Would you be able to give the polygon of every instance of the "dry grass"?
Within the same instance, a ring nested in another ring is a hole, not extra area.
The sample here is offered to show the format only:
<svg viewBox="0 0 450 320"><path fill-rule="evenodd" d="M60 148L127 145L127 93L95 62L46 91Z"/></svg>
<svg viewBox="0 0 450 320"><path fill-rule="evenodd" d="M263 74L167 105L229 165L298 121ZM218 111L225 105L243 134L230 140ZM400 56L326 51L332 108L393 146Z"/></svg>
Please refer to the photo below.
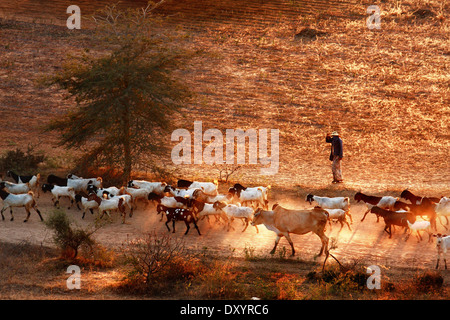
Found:
<svg viewBox="0 0 450 320"><path fill-rule="evenodd" d="M438 1L402 1L395 4L377 3L382 8L382 30L369 31L365 24L365 3L344 7L331 3L329 7L304 6L301 2L276 2L257 6L251 2L231 5L219 0L204 13L204 2L200 1L194 6L182 2L161 9L168 14L182 12L171 19L180 25L176 32L184 32L191 37L186 45L204 49L206 54L197 58L178 75L195 90L198 99L187 107L188 119L178 120L179 126L192 130L194 120L203 120L203 129L252 128L280 129L280 171L274 177L260 176L255 166L247 166L233 177L237 180L253 183L266 183L290 186L304 184L325 187L330 181L328 145L324 143L325 132L339 130L345 142L344 176L348 187L379 191L409 187L419 192L448 193L449 170L448 165L450 102L448 59L449 6ZM84 47L90 47L89 32L85 29L77 36L65 29L50 26L2 21L0 27L4 43L1 48L1 79L2 127L8 131L8 141L2 141L2 148L12 144L34 143L51 155L67 152L54 147L56 137L47 137L39 133L39 128L45 121L71 107L73 102L61 100L63 94L52 88L43 88L36 84L40 76L58 68L67 54L75 54ZM178 175L190 178L215 179L218 173L210 166L187 165L176 169ZM315 41L294 40L294 34L306 26L327 32ZM423 7L430 8L436 15L422 17L412 12ZM14 125L11 119L27 119L27 128Z"/></svg>
<svg viewBox="0 0 450 320"><path fill-rule="evenodd" d="M152 286L145 290L139 284L130 282L127 274L128 270L121 257L111 266L106 267L91 264L88 260L81 258L75 261L61 260L55 250L26 243L16 244L0 243L0 249L1 299L131 299L213 299L240 300L255 297L265 300L311 300L362 299L366 300L443 299L448 296L448 286L442 284L448 277L447 273L408 269L384 270L380 290L369 290L366 286L367 275L364 265L359 262L348 264L344 272L336 264L330 263L321 274L321 264L297 260L281 259L262 256L249 260L235 254L231 257L220 257L199 254L194 264L191 254L184 259L180 256L177 263L153 281ZM66 286L66 281L70 274L65 273L70 264L81 265L81 290L69 290ZM17 270L16 265L24 266Z"/></svg>

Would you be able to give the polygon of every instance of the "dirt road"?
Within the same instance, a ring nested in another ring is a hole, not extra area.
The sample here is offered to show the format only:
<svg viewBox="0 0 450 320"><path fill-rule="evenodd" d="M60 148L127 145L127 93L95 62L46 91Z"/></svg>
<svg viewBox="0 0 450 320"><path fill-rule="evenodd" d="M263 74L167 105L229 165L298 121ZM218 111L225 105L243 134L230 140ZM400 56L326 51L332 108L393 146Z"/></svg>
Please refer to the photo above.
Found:
<svg viewBox="0 0 450 320"><path fill-rule="evenodd" d="M368 266L374 264L389 268L399 266L403 267L434 268L436 256L435 241L428 243L428 235L424 234L422 242L418 243L414 235L410 236L409 240L405 242L406 235L398 227L391 240L383 230L384 222L377 223L374 215L368 215L364 222L360 221L365 210L365 205L355 204L350 208L353 219L351 232L346 226L339 232L340 225L333 223L331 230L328 225L326 234L337 241L337 248L331 251L342 262L357 259ZM257 234L255 227L249 226L245 232L241 232L243 227L240 221L234 221L233 225L235 229L228 232L220 225L204 220L198 223L202 236L198 235L195 229L191 228L188 235L184 237L185 225L181 222L177 222L175 236L185 238L188 246L198 250L206 250L211 253L243 257L245 249L257 256L268 256L274 244L275 234L261 225ZM117 215L112 216L113 221L95 233L96 240L105 246L118 249L125 240L134 238L143 232L155 231L159 233L167 233L166 227L157 215L153 204L140 203L132 218L127 218L126 224L122 224ZM52 234L39 219L34 212L27 223L22 222L25 216L25 209L14 209L15 221L9 221L9 212L5 212L5 221L0 221L0 241L16 242L17 243L25 241L33 243L52 246ZM289 259L299 259L305 261L313 261L320 248L320 239L315 235L311 233L306 235L292 235L296 251L296 256ZM88 213L83 221L81 218L82 212L75 208L66 211L77 225L84 227L94 224L94 216ZM44 194L37 201L45 219L52 210L49 194ZM303 199L290 199L279 203L289 208L310 207ZM282 239L274 256L279 257L285 247L287 257L291 253L289 244L286 239ZM444 229L438 221L438 229L441 233ZM63 206L67 203L62 199Z"/></svg>

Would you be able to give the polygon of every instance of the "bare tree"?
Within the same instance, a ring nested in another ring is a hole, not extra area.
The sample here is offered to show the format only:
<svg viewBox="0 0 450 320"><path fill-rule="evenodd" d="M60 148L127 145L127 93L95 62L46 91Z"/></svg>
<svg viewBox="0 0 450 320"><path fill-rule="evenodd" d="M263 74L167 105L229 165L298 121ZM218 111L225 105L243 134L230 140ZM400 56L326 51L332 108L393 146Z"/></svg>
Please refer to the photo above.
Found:
<svg viewBox="0 0 450 320"><path fill-rule="evenodd" d="M219 181L229 182L228 181L229 177L234 173L238 171L241 167L242 166L236 165L226 165L228 164L218 165L217 164L213 167L219 171ZM223 180L222 175L223 174L225 180Z"/></svg>

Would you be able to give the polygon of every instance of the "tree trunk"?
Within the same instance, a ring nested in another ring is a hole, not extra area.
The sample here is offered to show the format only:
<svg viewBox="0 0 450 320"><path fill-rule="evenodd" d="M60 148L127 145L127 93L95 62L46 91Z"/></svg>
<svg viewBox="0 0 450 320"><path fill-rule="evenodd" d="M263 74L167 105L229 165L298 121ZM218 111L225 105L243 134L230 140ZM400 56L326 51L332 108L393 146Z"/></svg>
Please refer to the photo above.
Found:
<svg viewBox="0 0 450 320"><path fill-rule="evenodd" d="M129 181L131 176L132 163L131 148L131 138L130 119L130 115L128 106L124 106L123 119L123 137L124 159L123 177L127 180L125 181Z"/></svg>

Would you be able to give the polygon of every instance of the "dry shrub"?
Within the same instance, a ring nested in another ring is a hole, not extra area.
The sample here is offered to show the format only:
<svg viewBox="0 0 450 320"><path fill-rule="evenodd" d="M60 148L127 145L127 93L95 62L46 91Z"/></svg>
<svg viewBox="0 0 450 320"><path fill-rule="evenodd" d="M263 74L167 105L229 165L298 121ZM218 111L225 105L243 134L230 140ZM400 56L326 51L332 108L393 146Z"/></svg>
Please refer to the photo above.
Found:
<svg viewBox="0 0 450 320"><path fill-rule="evenodd" d="M430 9L428 8L418 8L412 12L412 15L416 18L420 19L433 18L436 16L436 13Z"/></svg>
<svg viewBox="0 0 450 320"><path fill-rule="evenodd" d="M154 294L167 292L178 283L186 281L192 278L198 271L201 266L197 258L189 253L185 246L184 241L166 234L160 235L155 232L149 232L133 240L129 240L123 244L122 251L126 264L131 266L126 278L123 288L136 293L147 293Z"/></svg>
<svg viewBox="0 0 450 320"><path fill-rule="evenodd" d="M299 290L300 283L299 282L295 275L284 274L276 281L276 285L278 293L276 298L279 300L294 300L299 299L303 297Z"/></svg>
<svg viewBox="0 0 450 320"><path fill-rule="evenodd" d="M303 28L301 31L295 34L294 39L297 40L303 39L304 40L317 40L318 37L321 36L327 35L327 33L323 31L318 30L311 28Z"/></svg>
<svg viewBox="0 0 450 320"><path fill-rule="evenodd" d="M361 291L367 288L367 280L370 275L366 273L366 268L360 265L358 261L344 265L332 264L328 265L320 274L316 272L311 272L307 274L307 280L310 282L316 282L321 286L323 286L326 292L333 295L342 295L351 292L356 292Z"/></svg>
<svg viewBox="0 0 450 320"><path fill-rule="evenodd" d="M242 299L246 297L244 286L237 278L239 273L234 270L235 266L234 264L228 261L227 262L213 261L209 267L208 265L207 271L199 275L198 278L200 295L208 299Z"/></svg>
<svg viewBox="0 0 450 320"><path fill-rule="evenodd" d="M444 281L444 279L440 273L435 271L427 271L417 276L414 281L415 288L420 292L425 293L431 293L435 291L440 291L442 288Z"/></svg>
<svg viewBox="0 0 450 320"><path fill-rule="evenodd" d="M93 240L92 235L97 229L87 230L80 228L74 227L72 222L63 210L55 210L44 223L48 228L54 232L53 237L54 242L61 250L61 258L66 259L73 259L77 258L80 247L81 248L93 250L95 243L94 238Z"/></svg>
<svg viewBox="0 0 450 320"><path fill-rule="evenodd" d="M0 172L5 172L9 170L14 171L18 174L26 175L31 174L36 174L38 169L39 164L45 160L45 156L41 154L35 154L33 145L28 145L27 149L25 152L17 148L15 150L11 150L7 151L4 155L0 157Z"/></svg>
<svg viewBox="0 0 450 320"><path fill-rule="evenodd" d="M97 243L90 248L84 247L80 248L82 249L81 253L82 259L78 265L82 266L86 266L98 268L102 269L105 268L109 268L113 267L116 260L116 256L115 252ZM80 258L77 260L81 260Z"/></svg>

